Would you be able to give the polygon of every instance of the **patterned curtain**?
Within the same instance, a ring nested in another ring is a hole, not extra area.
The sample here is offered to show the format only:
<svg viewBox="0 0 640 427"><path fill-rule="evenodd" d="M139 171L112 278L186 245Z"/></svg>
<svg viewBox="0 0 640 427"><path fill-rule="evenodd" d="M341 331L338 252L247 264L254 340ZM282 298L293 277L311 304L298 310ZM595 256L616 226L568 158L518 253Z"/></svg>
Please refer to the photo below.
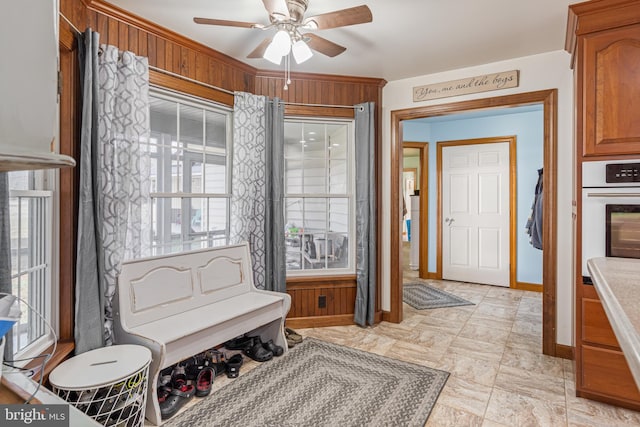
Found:
<svg viewBox="0 0 640 427"><path fill-rule="evenodd" d="M377 221L376 214L375 172L375 151L374 102L355 105L355 151L356 173L356 275L357 285L354 321L361 326L374 325L376 284L376 225Z"/></svg>
<svg viewBox="0 0 640 427"><path fill-rule="evenodd" d="M82 125L80 171L81 177L76 294L76 354L113 343L113 328L112 301L116 287L116 282L123 259L150 255L150 159L147 142L150 133L149 120L149 83L147 58L139 57L130 52L119 52L116 47L104 45L97 49L99 34L88 30L85 34L85 52L81 67L83 74L83 121Z"/></svg>
<svg viewBox="0 0 640 427"><path fill-rule="evenodd" d="M232 174L231 218L230 243L249 242L254 272L254 284L260 289L272 290L282 292L286 292L284 241L283 189L284 163L283 149L284 115L284 105L278 98L271 101L265 97L237 91L234 98L233 140L234 148Z"/></svg>

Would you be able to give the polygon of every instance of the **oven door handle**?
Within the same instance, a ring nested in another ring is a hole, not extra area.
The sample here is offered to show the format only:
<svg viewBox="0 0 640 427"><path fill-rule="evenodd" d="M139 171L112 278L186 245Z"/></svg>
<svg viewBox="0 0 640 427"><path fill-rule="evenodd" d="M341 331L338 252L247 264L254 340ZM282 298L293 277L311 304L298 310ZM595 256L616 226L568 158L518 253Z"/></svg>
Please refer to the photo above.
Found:
<svg viewBox="0 0 640 427"><path fill-rule="evenodd" d="M636 198L640 197L640 193L587 193L587 197L596 198L600 197L605 198Z"/></svg>

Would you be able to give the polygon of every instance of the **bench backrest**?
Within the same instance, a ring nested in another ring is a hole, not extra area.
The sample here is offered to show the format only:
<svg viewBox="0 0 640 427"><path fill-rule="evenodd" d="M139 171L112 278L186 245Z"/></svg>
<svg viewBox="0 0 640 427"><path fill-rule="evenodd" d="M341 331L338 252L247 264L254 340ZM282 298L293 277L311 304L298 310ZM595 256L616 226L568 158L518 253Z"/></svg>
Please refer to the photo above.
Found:
<svg viewBox="0 0 640 427"><path fill-rule="evenodd" d="M130 328L216 302L254 290L251 262L248 243L240 244L146 258L123 262L122 269L118 279L117 295L119 316L124 327Z"/></svg>

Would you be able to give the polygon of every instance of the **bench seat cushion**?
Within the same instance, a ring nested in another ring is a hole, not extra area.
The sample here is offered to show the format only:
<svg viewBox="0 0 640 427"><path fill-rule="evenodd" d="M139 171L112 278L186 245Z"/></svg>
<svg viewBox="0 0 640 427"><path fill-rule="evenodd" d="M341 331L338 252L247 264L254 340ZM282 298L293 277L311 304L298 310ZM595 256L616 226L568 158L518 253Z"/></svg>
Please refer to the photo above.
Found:
<svg viewBox="0 0 640 427"><path fill-rule="evenodd" d="M207 329L215 325L219 325L252 312L272 306L279 316L285 316L283 298L279 296L258 292L248 292L233 297L160 319L133 328L131 332L152 339L157 342L166 344Z"/></svg>

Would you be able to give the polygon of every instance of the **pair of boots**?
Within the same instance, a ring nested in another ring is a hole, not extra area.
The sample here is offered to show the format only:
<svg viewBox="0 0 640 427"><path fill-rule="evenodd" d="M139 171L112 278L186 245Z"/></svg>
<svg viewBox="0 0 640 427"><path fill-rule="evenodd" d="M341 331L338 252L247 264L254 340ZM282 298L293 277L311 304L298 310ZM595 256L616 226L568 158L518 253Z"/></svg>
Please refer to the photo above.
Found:
<svg viewBox="0 0 640 427"><path fill-rule="evenodd" d="M258 362L264 362L270 360L275 356L277 357L282 355L284 351L283 348L277 345L271 339L264 343L260 336L241 336L241 337L225 342L225 348L232 350L242 350L245 355Z"/></svg>

